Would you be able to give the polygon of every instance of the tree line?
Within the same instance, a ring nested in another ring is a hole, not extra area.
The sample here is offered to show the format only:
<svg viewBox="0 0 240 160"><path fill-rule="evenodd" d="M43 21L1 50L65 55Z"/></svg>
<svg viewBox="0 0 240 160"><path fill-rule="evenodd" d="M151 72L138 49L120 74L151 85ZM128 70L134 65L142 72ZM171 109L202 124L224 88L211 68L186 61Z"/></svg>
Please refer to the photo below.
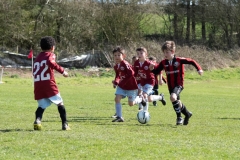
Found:
<svg viewBox="0 0 240 160"><path fill-rule="evenodd" d="M57 42L57 48L64 53L71 53L75 54L86 50L97 49L105 49L110 46L121 45L128 46L134 43L140 43L145 40L161 41L168 40L173 40L180 44L192 45L193 44L201 44L213 49L223 49L228 50L240 46L240 2L235 0L0 0L0 32L1 36L0 41L0 45L6 47L14 47L18 46L19 50L39 49L39 41L42 36L49 35L53 36ZM151 33L147 32L154 21L161 21L155 24L155 31Z"/></svg>

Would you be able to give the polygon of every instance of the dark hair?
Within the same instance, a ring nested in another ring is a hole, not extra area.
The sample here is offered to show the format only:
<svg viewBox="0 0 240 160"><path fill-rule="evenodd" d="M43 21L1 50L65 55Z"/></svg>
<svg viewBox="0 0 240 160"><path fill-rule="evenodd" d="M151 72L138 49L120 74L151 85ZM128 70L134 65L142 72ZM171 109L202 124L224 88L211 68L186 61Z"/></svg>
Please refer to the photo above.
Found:
<svg viewBox="0 0 240 160"><path fill-rule="evenodd" d="M55 40L54 38L50 36L46 36L46 37L41 38L40 45L42 50L49 50L54 46L56 45Z"/></svg>
<svg viewBox="0 0 240 160"><path fill-rule="evenodd" d="M137 59L137 56L133 56L132 59L132 60Z"/></svg>
<svg viewBox="0 0 240 160"><path fill-rule="evenodd" d="M147 49L144 47L140 47L135 50L137 51L142 51L146 53L147 55Z"/></svg>
<svg viewBox="0 0 240 160"><path fill-rule="evenodd" d="M119 46L118 46L112 51L114 55L115 52L118 52L122 54L125 54L125 50Z"/></svg>
<svg viewBox="0 0 240 160"><path fill-rule="evenodd" d="M152 56L151 57L150 55L149 60L153 61L156 61L156 57Z"/></svg>

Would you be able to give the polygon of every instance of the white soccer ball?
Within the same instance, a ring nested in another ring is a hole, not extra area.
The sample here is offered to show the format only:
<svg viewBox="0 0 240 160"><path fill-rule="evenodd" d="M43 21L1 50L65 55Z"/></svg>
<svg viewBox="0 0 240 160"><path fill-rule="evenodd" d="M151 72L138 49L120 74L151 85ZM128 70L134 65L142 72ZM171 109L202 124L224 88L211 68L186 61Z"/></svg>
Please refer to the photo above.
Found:
<svg viewBox="0 0 240 160"><path fill-rule="evenodd" d="M137 114L137 119L139 123L144 124L148 123L150 120L150 115L148 111L140 110Z"/></svg>

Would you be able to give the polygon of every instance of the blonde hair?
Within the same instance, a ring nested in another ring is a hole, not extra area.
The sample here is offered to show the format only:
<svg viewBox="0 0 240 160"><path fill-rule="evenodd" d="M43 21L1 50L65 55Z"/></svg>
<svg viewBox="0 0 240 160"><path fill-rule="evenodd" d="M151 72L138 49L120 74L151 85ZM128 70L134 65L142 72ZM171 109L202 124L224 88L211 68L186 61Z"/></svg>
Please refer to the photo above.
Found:
<svg viewBox="0 0 240 160"><path fill-rule="evenodd" d="M168 50L173 51L175 52L176 48L175 42L173 41L166 41L162 46L161 50L164 52L164 50Z"/></svg>

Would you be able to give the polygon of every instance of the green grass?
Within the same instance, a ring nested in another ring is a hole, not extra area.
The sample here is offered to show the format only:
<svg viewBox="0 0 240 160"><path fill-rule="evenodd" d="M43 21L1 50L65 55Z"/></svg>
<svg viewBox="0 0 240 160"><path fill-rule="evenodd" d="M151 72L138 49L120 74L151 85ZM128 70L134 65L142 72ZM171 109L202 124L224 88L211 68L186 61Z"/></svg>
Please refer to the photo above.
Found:
<svg viewBox="0 0 240 160"><path fill-rule="evenodd" d="M149 123L145 125L139 124L136 119L138 106L128 107L126 99L123 100L123 115L125 119L125 123L112 123L110 117L115 113L114 106L114 90L111 84L112 78L82 77L63 78L57 77L57 82L66 107L71 131L62 131L60 119L57 110L56 106L53 105L46 110L44 114L42 123L43 127L43 131L33 131L34 113L38 104L33 100L33 90L31 79L3 77L4 84L0 84L0 159L20 159L24 160L41 159L131 159L197 159L211 160L228 159L240 159L240 143L239 139L240 127L239 128L240 118L239 109L240 103L239 99L240 87L240 68L232 69L217 70L205 73L202 77L198 76L196 72L186 72L185 88L181 94L181 100L193 114L189 126L176 126L175 121L176 117L169 99L166 85L160 87L160 92L166 93L167 101L167 106L162 106L159 102L157 107L150 105L149 110L151 115L151 119Z"/></svg>

